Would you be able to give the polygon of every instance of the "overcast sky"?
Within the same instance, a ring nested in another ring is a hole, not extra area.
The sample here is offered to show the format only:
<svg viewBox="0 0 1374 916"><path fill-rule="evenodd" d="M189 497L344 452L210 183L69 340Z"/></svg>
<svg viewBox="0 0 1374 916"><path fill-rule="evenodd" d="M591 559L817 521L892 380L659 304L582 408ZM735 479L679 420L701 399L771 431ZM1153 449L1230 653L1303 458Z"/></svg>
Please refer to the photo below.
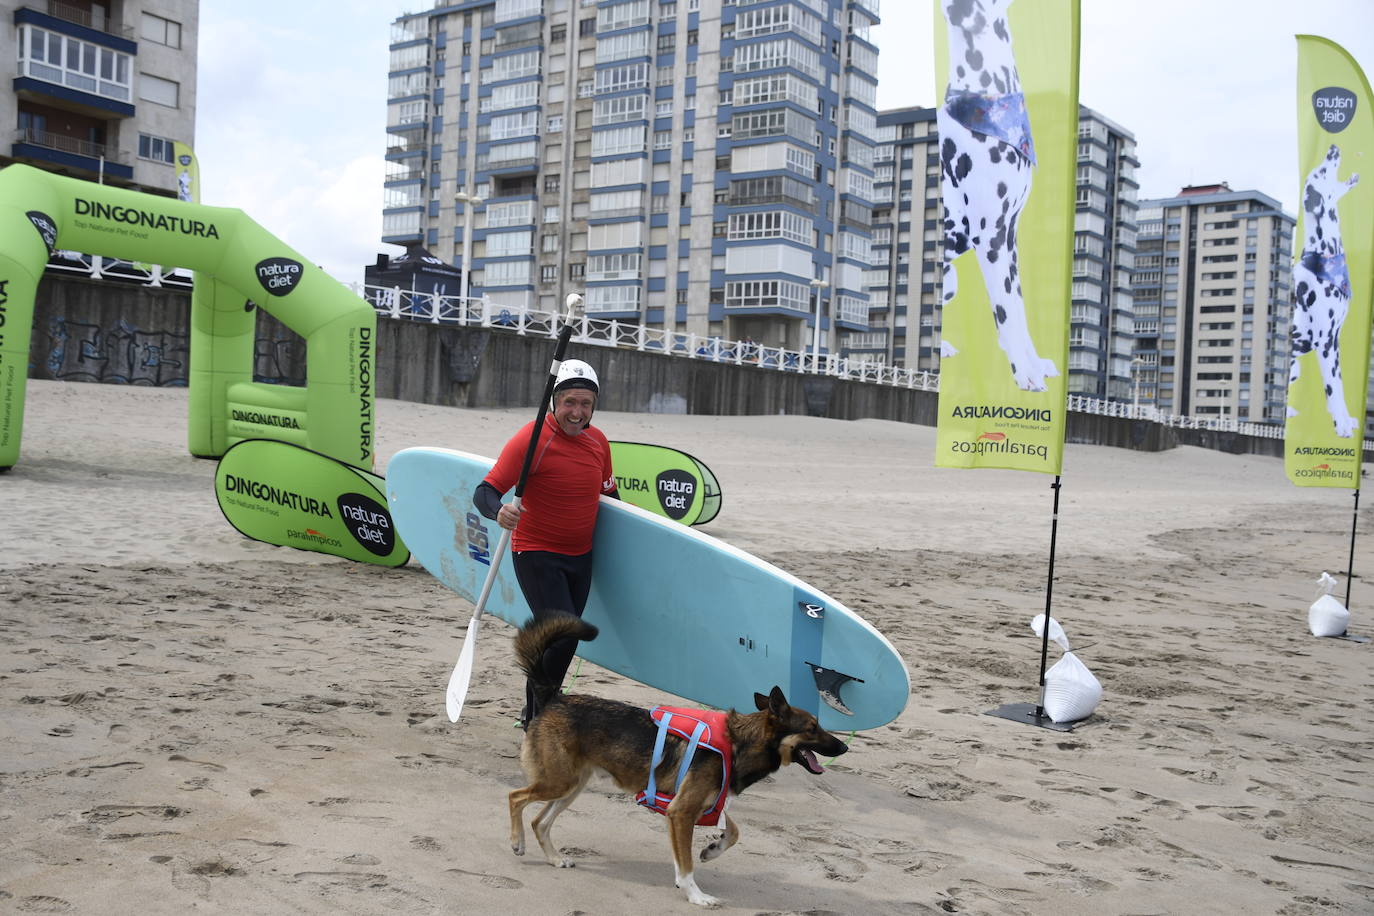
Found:
<svg viewBox="0 0 1374 916"><path fill-rule="evenodd" d="M343 282L361 281L363 267L381 251L398 251L380 243L389 27L395 16L432 7L426 0L201 0L196 150L202 174L202 202L237 207ZM1259 189L1296 214L1295 33L1322 35L1344 46L1371 77L1374 73L1374 0L1082 0L1080 101L1136 135L1142 198L1172 196L1184 185L1227 181L1234 190ZM932 0L883 0L882 23L871 35L880 48L879 108L933 105ZM1374 165L1351 162L1351 169L1374 176Z"/></svg>

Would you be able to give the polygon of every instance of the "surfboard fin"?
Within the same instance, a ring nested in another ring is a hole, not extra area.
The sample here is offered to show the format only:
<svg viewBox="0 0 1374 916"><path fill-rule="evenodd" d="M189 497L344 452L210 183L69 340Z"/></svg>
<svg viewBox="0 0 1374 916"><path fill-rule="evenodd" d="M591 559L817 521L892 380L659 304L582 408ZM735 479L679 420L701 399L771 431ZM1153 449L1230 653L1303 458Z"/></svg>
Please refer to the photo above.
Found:
<svg viewBox="0 0 1374 916"><path fill-rule="evenodd" d="M841 691L845 684L852 681L863 683L862 679L856 678L828 668L809 663L820 697L830 706L844 715L852 716L853 713L842 700Z"/></svg>

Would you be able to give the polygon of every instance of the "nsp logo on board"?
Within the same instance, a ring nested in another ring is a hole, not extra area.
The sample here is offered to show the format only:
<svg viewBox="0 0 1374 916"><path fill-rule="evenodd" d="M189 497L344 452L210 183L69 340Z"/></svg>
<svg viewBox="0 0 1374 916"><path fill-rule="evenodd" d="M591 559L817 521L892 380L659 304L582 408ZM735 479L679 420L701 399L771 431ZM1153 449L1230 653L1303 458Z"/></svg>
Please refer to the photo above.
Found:
<svg viewBox="0 0 1374 916"><path fill-rule="evenodd" d="M658 474L656 480L656 495L666 515L672 520L681 520L688 512L696 492L697 482L688 472L677 469L668 469Z"/></svg>
<svg viewBox="0 0 1374 916"><path fill-rule="evenodd" d="M376 556L387 557L394 549L396 540L395 531L390 515L380 503L362 494L346 493L338 497L337 503L340 517L349 531L358 543Z"/></svg>
<svg viewBox="0 0 1374 916"><path fill-rule="evenodd" d="M468 512L465 517L465 535L469 556L474 560L488 566L491 564L489 538L481 516L474 512Z"/></svg>
<svg viewBox="0 0 1374 916"><path fill-rule="evenodd" d="M39 233L45 245L50 257L55 249L57 238L57 230L54 219L41 211L34 210L26 212L26 215Z"/></svg>
<svg viewBox="0 0 1374 916"><path fill-rule="evenodd" d="M1313 109L1318 125L1329 133L1340 133L1353 122L1357 107L1358 100L1356 94L1342 87L1329 87L1315 91L1312 98Z"/></svg>
<svg viewBox="0 0 1374 916"><path fill-rule="evenodd" d="M279 297L284 297L293 291L301 279L303 266L300 262L284 257L262 259L255 267L255 272L260 283L269 294Z"/></svg>

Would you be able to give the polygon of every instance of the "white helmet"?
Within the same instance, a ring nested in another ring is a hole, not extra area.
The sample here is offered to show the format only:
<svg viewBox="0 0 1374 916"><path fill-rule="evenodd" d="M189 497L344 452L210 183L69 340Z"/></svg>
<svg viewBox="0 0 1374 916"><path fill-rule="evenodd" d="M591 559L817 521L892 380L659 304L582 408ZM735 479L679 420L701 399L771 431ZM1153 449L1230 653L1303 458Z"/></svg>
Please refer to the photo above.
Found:
<svg viewBox="0 0 1374 916"><path fill-rule="evenodd" d="M599 393L598 378L593 368L586 362L576 359L571 359L562 361L557 372L554 393L570 388L584 388L590 390L594 393Z"/></svg>
<svg viewBox="0 0 1374 916"><path fill-rule="evenodd" d="M576 359L570 359L562 361L557 372L550 405L550 409L554 409L556 405L557 395L560 391L575 388L587 389L599 396L599 389L598 378L594 369L584 361Z"/></svg>

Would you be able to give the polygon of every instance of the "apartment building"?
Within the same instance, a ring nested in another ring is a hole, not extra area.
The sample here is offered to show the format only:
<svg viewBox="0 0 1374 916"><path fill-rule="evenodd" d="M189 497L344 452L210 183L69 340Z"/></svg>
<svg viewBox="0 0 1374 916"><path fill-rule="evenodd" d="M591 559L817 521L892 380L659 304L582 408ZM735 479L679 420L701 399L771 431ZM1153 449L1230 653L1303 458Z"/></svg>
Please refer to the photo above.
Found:
<svg viewBox="0 0 1374 916"><path fill-rule="evenodd" d="M178 183L173 163L173 142L194 146L199 1L187 0L0 0L11 51L4 56L4 90L0 92L0 123L10 124L10 139L0 147L0 166L23 163L61 174L175 197Z"/></svg>
<svg viewBox="0 0 1374 916"><path fill-rule="evenodd" d="M940 286L942 266L941 187L935 109L905 108L878 113L879 152L875 164L873 259L866 286L870 299L870 329L845 334L845 352L915 369L938 370L940 355ZM1069 393L1123 400L1132 396L1132 364L1135 335L1130 273L1134 269L1138 162L1133 134L1095 111L1080 106L1072 298L1067 386Z"/></svg>
<svg viewBox="0 0 1374 916"><path fill-rule="evenodd" d="M1273 198L1256 191L1234 191L1224 184L1184 187L1176 197L1141 201L1134 290L1137 339L1136 355L1143 363L1140 381L1140 402L1174 414L1282 424L1285 418L1291 308L1291 258L1295 222Z"/></svg>
<svg viewBox="0 0 1374 916"><path fill-rule="evenodd" d="M455 265L469 267L469 292L509 308L555 309L569 291L585 292L588 313L666 330L835 353L840 332L868 330L870 302L865 287L872 237L878 51L868 34L878 20L878 0L611 0L470 0L399 18L393 23L388 99L388 141L382 242L421 246Z"/></svg>

